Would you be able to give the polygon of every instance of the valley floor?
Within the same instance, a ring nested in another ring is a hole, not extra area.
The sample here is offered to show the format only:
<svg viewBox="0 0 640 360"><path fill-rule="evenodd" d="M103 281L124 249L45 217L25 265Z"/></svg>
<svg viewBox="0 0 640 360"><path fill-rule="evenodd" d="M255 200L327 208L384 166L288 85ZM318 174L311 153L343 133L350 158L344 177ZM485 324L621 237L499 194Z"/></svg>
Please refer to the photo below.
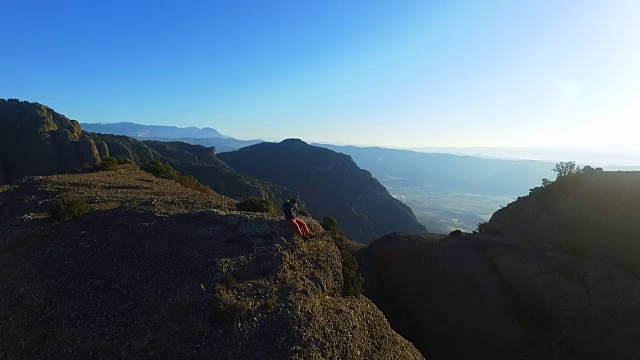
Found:
<svg viewBox="0 0 640 360"><path fill-rule="evenodd" d="M435 194L420 190L404 188L388 188L392 195L407 204L414 212L419 222L431 232L440 233L448 233L453 230L458 229L469 232L476 229L478 223L488 221L494 212L512 202L514 198L505 196L493 195L460 194L456 193L448 194Z"/></svg>

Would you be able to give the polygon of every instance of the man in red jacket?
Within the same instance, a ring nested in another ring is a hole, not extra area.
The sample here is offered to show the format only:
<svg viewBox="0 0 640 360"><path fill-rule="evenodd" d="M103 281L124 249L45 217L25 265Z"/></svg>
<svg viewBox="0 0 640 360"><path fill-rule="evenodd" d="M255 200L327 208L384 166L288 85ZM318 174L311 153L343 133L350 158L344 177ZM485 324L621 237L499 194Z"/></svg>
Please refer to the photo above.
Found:
<svg viewBox="0 0 640 360"><path fill-rule="evenodd" d="M305 222L297 218L297 212L298 208L297 203L297 199L293 198L283 204L283 210L285 217L287 221L296 233L301 237L305 239L313 238L315 236L310 231L308 227Z"/></svg>

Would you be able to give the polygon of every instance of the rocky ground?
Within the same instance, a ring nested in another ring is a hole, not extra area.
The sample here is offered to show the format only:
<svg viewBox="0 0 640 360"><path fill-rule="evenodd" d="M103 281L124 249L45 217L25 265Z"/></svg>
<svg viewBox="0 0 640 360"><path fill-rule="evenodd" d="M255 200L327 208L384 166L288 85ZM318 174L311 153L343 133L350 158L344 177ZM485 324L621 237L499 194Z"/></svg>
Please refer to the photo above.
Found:
<svg viewBox="0 0 640 360"><path fill-rule="evenodd" d="M234 212L235 201L218 195L205 195L180 186L172 181L158 179L131 166L124 166L115 171L97 173L27 178L13 185L0 187L0 359L94 358L99 359L142 358L213 359L421 359L421 355L411 344L392 330L381 312L366 297L342 297L341 257L331 237L312 219L304 218L319 236L309 241L295 238L280 215ZM70 195L82 199L89 206L89 213L68 223L50 224L46 216L55 199Z"/></svg>

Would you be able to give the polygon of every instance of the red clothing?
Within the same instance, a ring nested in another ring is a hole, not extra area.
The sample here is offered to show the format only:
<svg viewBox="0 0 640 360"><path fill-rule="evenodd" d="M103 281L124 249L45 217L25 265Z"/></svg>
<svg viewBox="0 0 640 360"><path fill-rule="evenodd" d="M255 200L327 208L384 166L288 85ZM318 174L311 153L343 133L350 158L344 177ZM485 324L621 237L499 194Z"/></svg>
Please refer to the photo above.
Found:
<svg viewBox="0 0 640 360"><path fill-rule="evenodd" d="M302 226L302 228L306 234L306 236L312 236L311 235L311 233L308 227L305 222L297 218L293 218L288 220L287 221L293 229L299 236L304 238L305 236L305 235L301 229Z"/></svg>

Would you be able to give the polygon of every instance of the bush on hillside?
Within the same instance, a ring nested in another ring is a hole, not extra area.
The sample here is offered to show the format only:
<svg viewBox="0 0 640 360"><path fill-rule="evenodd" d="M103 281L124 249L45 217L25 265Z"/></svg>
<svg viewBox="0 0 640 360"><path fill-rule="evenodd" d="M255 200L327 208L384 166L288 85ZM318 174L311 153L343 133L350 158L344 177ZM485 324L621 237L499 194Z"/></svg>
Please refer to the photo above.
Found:
<svg viewBox="0 0 640 360"><path fill-rule="evenodd" d="M358 270L357 262L354 256L345 249L341 249L340 251L342 259L342 265L343 283L344 281L343 290L343 294L346 296L357 296L363 293L363 289L364 279Z"/></svg>
<svg viewBox="0 0 640 360"><path fill-rule="evenodd" d="M190 175L186 176L182 175L170 165L167 163L163 163L158 161L154 161L142 165L141 169L159 178L161 178L175 181L185 187L204 193L214 193L211 189L197 180L197 179Z"/></svg>
<svg viewBox="0 0 640 360"><path fill-rule="evenodd" d="M111 171L116 169L118 164L118 162L115 158L111 157L107 157L103 158L99 167L100 171Z"/></svg>
<svg viewBox="0 0 640 360"><path fill-rule="evenodd" d="M574 175L580 173L581 171L580 167L576 165L577 164L573 161L568 161L570 162L560 162L556 164L554 169L552 170L556 173L558 178Z"/></svg>
<svg viewBox="0 0 640 360"><path fill-rule="evenodd" d="M134 163L132 159L128 158L124 157L126 158L118 158L117 161L118 164L132 164Z"/></svg>
<svg viewBox="0 0 640 360"><path fill-rule="evenodd" d="M271 201L265 199L261 199L256 197L250 197L245 199L244 199L236 204L236 209L239 211L254 212L275 213L275 207Z"/></svg>
<svg viewBox="0 0 640 360"><path fill-rule="evenodd" d="M478 223L477 233L486 234L492 235L499 236L503 235L501 231L494 225L488 222Z"/></svg>
<svg viewBox="0 0 640 360"><path fill-rule="evenodd" d="M455 230L451 232L450 232L449 236L452 237L458 238L463 236L463 232L462 231L458 229L459 230Z"/></svg>
<svg viewBox="0 0 640 360"><path fill-rule="evenodd" d="M324 216L322 220L321 225L322 226L324 230L331 232L338 232L340 231L339 226L337 221L334 217L328 216Z"/></svg>
<svg viewBox="0 0 640 360"><path fill-rule="evenodd" d="M183 186L200 192L207 193L213 193L213 190L198 181L197 179L190 175L186 176L180 175L175 181L179 183L179 184Z"/></svg>
<svg viewBox="0 0 640 360"><path fill-rule="evenodd" d="M348 240L339 228L336 220L329 216L325 216L322 223L323 227L329 225L329 229L325 228L325 230L330 231L333 240L341 255L343 282L343 296L357 296L363 293L364 279L358 269L358 265L356 259L348 250L347 246Z"/></svg>
<svg viewBox="0 0 640 360"><path fill-rule="evenodd" d="M88 208L86 204L82 199L74 197L64 197L64 198L57 200L49 211L50 221L53 222L65 222L70 221L83 215L88 212Z"/></svg>
<svg viewBox="0 0 640 360"><path fill-rule="evenodd" d="M143 165L142 168L145 171L159 178L174 180L177 180L180 175L178 171L174 169L171 165L157 161L153 161Z"/></svg>

